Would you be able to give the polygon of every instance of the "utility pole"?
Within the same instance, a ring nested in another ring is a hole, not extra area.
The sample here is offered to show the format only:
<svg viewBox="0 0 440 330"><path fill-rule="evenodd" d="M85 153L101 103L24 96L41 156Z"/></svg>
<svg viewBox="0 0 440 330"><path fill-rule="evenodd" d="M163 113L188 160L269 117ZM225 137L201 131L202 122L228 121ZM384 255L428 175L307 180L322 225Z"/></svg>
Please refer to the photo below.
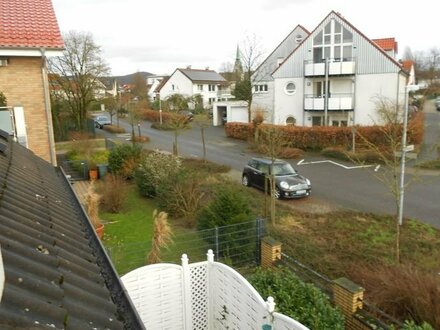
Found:
<svg viewBox="0 0 440 330"><path fill-rule="evenodd" d="M403 127L401 147L401 153L400 172L399 195L399 199L398 222L401 226L403 222L403 214L404 192L405 172L406 152L408 151L407 142L407 131L409 99L409 91L415 91L419 89L419 85L406 85L405 88L404 112L403 117Z"/></svg>

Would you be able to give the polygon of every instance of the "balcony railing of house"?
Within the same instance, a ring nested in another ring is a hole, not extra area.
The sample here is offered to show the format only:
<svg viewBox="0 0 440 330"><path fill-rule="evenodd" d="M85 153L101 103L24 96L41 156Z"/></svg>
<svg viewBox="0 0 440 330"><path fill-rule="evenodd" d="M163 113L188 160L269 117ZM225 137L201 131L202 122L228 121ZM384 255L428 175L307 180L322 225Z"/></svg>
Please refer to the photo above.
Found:
<svg viewBox="0 0 440 330"><path fill-rule="evenodd" d="M270 296L266 302L243 276L229 266L214 261L214 253L209 249L207 256L207 261L190 264L186 255L182 255L182 265L168 264L157 264L145 266L132 271L121 278L144 324L147 329L182 329L186 330L235 329L304 330L309 329L296 321L282 314L274 312L275 303Z"/></svg>
<svg viewBox="0 0 440 330"><path fill-rule="evenodd" d="M331 93L328 99L328 103L327 110L352 110L354 107L354 93ZM304 110L325 110L325 103L326 99L324 95L319 96L311 94L306 94L304 98Z"/></svg>
<svg viewBox="0 0 440 330"><path fill-rule="evenodd" d="M305 61L305 65L304 70L306 77L321 76L325 76L327 71L328 76L343 75L351 75L355 74L356 65L355 58L332 58L324 60L318 62L313 60L309 60Z"/></svg>

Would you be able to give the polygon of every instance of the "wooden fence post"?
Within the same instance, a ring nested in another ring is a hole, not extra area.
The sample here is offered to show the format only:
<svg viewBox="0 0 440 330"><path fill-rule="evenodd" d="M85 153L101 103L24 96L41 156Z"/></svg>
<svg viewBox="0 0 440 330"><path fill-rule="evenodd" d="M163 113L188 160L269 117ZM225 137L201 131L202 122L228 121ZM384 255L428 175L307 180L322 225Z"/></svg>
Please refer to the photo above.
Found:
<svg viewBox="0 0 440 330"><path fill-rule="evenodd" d="M351 281L346 278L342 277L333 281L332 287L333 295L333 300L335 305L340 308L345 318L345 330L368 330L372 328L354 316L357 311L363 309L363 301L364 289L355 283Z"/></svg>
<svg viewBox="0 0 440 330"><path fill-rule="evenodd" d="M281 259L281 242L277 241L274 239L270 237L265 237L261 239L261 267L264 268L271 268L275 265L274 264L276 261Z"/></svg>

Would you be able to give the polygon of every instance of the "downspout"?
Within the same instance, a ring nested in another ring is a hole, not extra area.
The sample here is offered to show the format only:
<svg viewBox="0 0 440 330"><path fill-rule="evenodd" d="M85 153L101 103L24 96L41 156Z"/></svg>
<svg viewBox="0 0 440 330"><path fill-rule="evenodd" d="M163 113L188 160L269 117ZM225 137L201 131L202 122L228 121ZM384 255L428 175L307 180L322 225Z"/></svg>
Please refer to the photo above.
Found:
<svg viewBox="0 0 440 330"><path fill-rule="evenodd" d="M40 48L40 50L42 57L41 70L43 89L45 105L46 118L47 122L48 136L49 147L50 161L53 166L57 166L57 162L56 158L55 147L54 135L52 117L50 99L50 95L48 83L47 68L47 61L45 53L45 48Z"/></svg>

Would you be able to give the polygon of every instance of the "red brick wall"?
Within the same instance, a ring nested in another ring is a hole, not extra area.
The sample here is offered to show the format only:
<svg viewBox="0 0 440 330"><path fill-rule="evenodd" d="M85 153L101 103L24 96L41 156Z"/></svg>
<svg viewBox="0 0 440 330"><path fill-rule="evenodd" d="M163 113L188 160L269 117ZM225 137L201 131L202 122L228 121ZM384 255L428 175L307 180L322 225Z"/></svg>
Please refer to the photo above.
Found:
<svg viewBox="0 0 440 330"><path fill-rule="evenodd" d="M49 133L48 124L46 116L43 83L41 71L42 58L38 57L10 57L8 66L4 67L0 67L0 89L7 98L8 106L23 106L24 110L28 143L28 147L37 155L50 162L50 154Z"/></svg>

